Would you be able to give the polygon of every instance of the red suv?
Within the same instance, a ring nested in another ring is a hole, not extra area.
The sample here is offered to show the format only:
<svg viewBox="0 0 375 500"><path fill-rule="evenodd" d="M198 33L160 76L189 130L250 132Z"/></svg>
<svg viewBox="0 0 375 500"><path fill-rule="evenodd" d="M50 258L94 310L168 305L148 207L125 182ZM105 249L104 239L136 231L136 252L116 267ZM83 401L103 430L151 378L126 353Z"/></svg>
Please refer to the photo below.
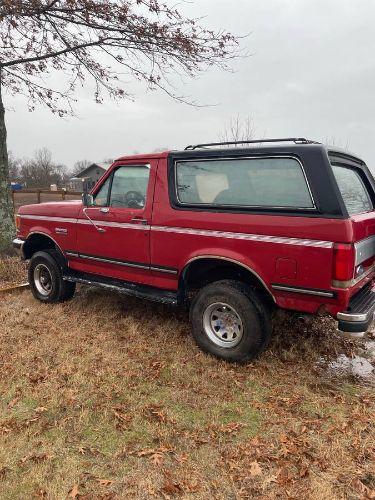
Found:
<svg viewBox="0 0 375 500"><path fill-rule="evenodd" d="M375 308L375 290L373 286L375 247L375 182L362 159L305 139L262 140L258 142L201 144L178 151L123 157L115 161L90 194L83 194L83 201L45 203L21 207L17 219L18 233L13 245L29 263L29 282L34 296L44 302L64 301L73 297L76 283L93 285L172 305L189 304L193 336L202 349L229 361L246 362L261 352L266 346L271 334L270 317L274 307L309 313L325 312L338 319L339 330L362 337L372 321Z"/></svg>

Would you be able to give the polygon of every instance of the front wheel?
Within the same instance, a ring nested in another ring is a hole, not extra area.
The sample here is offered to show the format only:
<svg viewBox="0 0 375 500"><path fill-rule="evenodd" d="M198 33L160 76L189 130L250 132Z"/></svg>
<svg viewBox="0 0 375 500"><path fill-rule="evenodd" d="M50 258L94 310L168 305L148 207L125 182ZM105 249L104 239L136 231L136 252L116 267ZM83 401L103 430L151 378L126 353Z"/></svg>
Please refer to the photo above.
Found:
<svg viewBox="0 0 375 500"><path fill-rule="evenodd" d="M68 282L63 280L62 275L61 266L59 262L61 254L55 250L46 250L34 254L30 261L28 271L28 277L31 290L35 298L46 303L62 302L68 300L74 296L75 290L75 283Z"/></svg>
<svg viewBox="0 0 375 500"><path fill-rule="evenodd" d="M246 284L237 281L223 280L208 285L199 291L192 303L190 311L190 318L193 329L193 336L199 347L203 350L227 361L243 363L250 361L260 354L266 347L270 338L271 326L269 312L256 292Z"/></svg>

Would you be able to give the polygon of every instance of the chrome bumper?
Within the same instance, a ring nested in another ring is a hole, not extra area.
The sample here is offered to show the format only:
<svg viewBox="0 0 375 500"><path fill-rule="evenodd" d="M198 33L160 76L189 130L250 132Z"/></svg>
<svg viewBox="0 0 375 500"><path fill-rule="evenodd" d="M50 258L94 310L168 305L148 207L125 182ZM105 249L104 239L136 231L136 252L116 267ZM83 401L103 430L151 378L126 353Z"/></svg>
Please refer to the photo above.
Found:
<svg viewBox="0 0 375 500"><path fill-rule="evenodd" d="M13 247L18 255L23 259L24 259L23 248L25 241L19 238L15 238L13 241Z"/></svg>
<svg viewBox="0 0 375 500"><path fill-rule="evenodd" d="M369 328L374 319L375 311L375 290L373 289L374 285L371 283L365 287L350 300L349 306L348 310L337 314L337 318L339 322L338 327L340 331L351 334L355 337L363 336Z"/></svg>

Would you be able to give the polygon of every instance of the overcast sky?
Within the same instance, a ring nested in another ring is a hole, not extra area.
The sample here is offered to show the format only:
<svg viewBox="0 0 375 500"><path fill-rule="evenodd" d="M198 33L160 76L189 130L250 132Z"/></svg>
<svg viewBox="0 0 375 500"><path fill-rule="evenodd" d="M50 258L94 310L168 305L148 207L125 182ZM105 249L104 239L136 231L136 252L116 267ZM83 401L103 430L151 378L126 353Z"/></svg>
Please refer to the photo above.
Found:
<svg viewBox="0 0 375 500"><path fill-rule="evenodd" d="M213 70L201 75L197 80L180 82L178 92L191 96L200 103L215 105L197 109L173 101L166 96L155 92L147 94L141 86L133 84L130 89L137 95L134 102L95 104L88 92L81 92L76 107L77 118L61 119L42 109L29 113L24 99L6 97L9 149L17 156L31 156L35 149L44 146L50 149L56 162L64 163L70 167L78 160L87 159L97 161L134 152L149 152L157 148L180 149L192 143L216 140L228 120L236 115L253 117L259 137L302 136L318 140L330 140L357 153L375 170L375 0L196 0L179 6L182 12L195 17L205 16L204 24L209 27L227 29L237 34L252 33L242 44L252 55L233 64L234 72L229 73Z"/></svg>

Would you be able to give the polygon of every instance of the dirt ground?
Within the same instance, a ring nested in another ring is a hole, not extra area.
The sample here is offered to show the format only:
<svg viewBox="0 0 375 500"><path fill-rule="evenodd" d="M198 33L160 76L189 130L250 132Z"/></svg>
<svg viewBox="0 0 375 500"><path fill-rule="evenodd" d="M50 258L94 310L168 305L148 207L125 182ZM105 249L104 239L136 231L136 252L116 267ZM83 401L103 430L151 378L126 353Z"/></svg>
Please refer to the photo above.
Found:
<svg viewBox="0 0 375 500"><path fill-rule="evenodd" d="M129 499L175 498L220 499L254 498L267 499L375 499L375 389L346 374L331 374L326 365L341 353L351 357L359 348L358 344L343 340L336 334L333 321L326 318L302 321L295 315L277 314L271 345L260 359L247 366L230 365L201 353L190 338L186 312L90 288L80 288L72 301L63 304L45 305L34 300L29 291L0 295L0 499L32 498Z"/></svg>

